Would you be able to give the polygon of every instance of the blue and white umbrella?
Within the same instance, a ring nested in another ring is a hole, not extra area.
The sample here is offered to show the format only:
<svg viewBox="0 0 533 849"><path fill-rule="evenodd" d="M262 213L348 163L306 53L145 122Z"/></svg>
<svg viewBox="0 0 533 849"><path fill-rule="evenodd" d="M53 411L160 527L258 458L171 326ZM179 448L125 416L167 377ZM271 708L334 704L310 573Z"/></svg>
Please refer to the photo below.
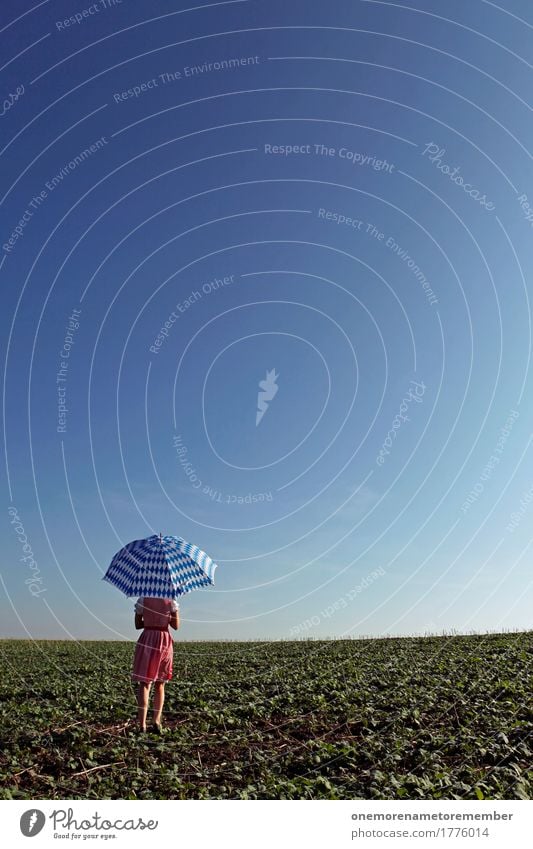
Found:
<svg viewBox="0 0 533 849"><path fill-rule="evenodd" d="M197 589L214 584L214 574L217 566L208 555L196 546L178 537L155 535L144 539L132 541L115 554L103 579L119 589L128 597L140 596L173 599Z"/></svg>

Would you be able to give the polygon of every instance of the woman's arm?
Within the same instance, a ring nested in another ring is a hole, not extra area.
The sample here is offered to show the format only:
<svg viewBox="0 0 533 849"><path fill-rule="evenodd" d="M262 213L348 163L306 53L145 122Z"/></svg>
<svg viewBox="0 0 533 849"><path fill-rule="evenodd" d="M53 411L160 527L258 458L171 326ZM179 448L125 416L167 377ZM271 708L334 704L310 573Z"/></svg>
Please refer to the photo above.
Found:
<svg viewBox="0 0 533 849"><path fill-rule="evenodd" d="M179 610L178 610L171 612L169 622L170 626L176 630L179 628Z"/></svg>
<svg viewBox="0 0 533 849"><path fill-rule="evenodd" d="M135 628L138 629L143 629L144 627L143 616L140 612L139 614L136 610L135 615Z"/></svg>

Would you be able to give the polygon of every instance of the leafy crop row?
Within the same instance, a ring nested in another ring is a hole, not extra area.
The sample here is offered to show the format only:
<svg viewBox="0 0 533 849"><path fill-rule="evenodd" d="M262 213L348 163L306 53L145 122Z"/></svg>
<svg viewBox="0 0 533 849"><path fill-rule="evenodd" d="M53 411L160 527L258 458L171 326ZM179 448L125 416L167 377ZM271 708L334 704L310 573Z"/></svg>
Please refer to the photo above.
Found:
<svg viewBox="0 0 533 849"><path fill-rule="evenodd" d="M3 674L0 686L0 798L75 798L428 799L533 799L533 634L520 634L402 639L252 643L175 643L174 679L167 686L163 737L140 736L134 732L135 700L129 676L134 643L27 641L0 641Z"/></svg>

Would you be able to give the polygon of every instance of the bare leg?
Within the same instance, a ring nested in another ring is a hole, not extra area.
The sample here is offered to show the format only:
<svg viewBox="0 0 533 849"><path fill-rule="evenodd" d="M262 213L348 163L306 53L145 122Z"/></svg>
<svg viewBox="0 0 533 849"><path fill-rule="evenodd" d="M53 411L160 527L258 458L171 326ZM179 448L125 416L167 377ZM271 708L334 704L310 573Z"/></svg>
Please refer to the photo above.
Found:
<svg viewBox="0 0 533 849"><path fill-rule="evenodd" d="M153 714L153 722L156 724L160 724L164 702L165 692L165 684L164 680L159 682L155 682L154 687Z"/></svg>
<svg viewBox="0 0 533 849"><path fill-rule="evenodd" d="M142 730L146 730L146 721L151 684L147 682L139 682L137 693L138 709L137 720L139 725Z"/></svg>

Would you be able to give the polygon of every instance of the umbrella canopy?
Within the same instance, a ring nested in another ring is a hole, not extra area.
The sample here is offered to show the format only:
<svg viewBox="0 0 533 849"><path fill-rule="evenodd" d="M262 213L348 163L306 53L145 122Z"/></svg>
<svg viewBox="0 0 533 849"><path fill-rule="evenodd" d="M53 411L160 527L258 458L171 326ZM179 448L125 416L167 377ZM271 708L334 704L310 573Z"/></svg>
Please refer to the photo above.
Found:
<svg viewBox="0 0 533 849"><path fill-rule="evenodd" d="M207 554L194 545L178 537L155 535L144 539L132 541L115 554L107 571L103 578L129 597L143 596L173 599L199 588L214 584L214 574L217 566Z"/></svg>

